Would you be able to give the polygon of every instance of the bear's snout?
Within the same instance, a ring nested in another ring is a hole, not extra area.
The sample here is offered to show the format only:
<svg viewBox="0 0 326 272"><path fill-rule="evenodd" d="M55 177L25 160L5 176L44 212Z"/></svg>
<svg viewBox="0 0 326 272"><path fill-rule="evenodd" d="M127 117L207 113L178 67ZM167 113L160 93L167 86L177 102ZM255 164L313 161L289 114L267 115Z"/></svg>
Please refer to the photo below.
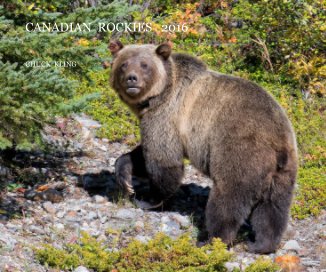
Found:
<svg viewBox="0 0 326 272"><path fill-rule="evenodd" d="M131 73L127 75L126 80L127 78L127 83L128 87L134 87L135 85L136 83L137 85L138 79L138 78L136 74L135 73Z"/></svg>

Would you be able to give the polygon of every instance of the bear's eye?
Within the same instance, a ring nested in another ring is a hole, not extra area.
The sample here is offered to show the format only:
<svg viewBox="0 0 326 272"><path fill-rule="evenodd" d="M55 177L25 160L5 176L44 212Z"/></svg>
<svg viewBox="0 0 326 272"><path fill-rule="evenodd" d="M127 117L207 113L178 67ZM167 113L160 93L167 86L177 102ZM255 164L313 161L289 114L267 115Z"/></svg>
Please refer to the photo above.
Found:
<svg viewBox="0 0 326 272"><path fill-rule="evenodd" d="M147 69L148 67L149 66L145 63L143 62L142 61L141 66L143 69Z"/></svg>
<svg viewBox="0 0 326 272"><path fill-rule="evenodd" d="M120 69L124 70L125 69L126 69L128 65L126 61L125 63L123 63L120 67Z"/></svg>

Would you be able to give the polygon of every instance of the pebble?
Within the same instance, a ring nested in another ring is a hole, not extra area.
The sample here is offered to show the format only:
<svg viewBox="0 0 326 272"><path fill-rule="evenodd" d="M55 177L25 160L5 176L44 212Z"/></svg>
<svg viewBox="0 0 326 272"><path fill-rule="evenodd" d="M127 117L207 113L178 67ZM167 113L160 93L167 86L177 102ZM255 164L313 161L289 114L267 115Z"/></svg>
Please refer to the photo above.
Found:
<svg viewBox="0 0 326 272"><path fill-rule="evenodd" d="M92 135L90 130L84 127L82 129L82 136L84 140L86 140L90 138L91 138Z"/></svg>
<svg viewBox="0 0 326 272"><path fill-rule="evenodd" d="M107 223L108 217L106 216L103 216L99 217L101 224L104 224L106 221Z"/></svg>
<svg viewBox="0 0 326 272"><path fill-rule="evenodd" d="M43 207L47 212L51 214L55 214L56 210L55 206L49 201L47 201L43 203Z"/></svg>
<svg viewBox="0 0 326 272"><path fill-rule="evenodd" d="M97 217L97 213L93 211L92 211L88 212L88 213L85 217L85 219L90 221L96 219Z"/></svg>
<svg viewBox="0 0 326 272"><path fill-rule="evenodd" d="M147 236L142 235L138 235L134 237L134 239L142 243L147 243L151 238Z"/></svg>
<svg viewBox="0 0 326 272"><path fill-rule="evenodd" d="M69 209L72 211L74 211L78 212L82 210L81 206L79 205L71 205Z"/></svg>
<svg viewBox="0 0 326 272"><path fill-rule="evenodd" d="M7 223L6 226L7 228L13 231L20 231L22 228L23 227L19 224L17 224Z"/></svg>
<svg viewBox="0 0 326 272"><path fill-rule="evenodd" d="M65 215L65 211L60 211L58 212L57 212L56 216L59 218L63 218Z"/></svg>
<svg viewBox="0 0 326 272"><path fill-rule="evenodd" d="M3 248L3 245L2 247L1 244L3 244L7 246L10 250L13 249L17 242L17 240L10 235L5 233L2 233L0 236L0 244L0 248Z"/></svg>
<svg viewBox="0 0 326 272"><path fill-rule="evenodd" d="M144 227L144 223L141 221L136 221L134 227L137 232L138 232L142 231Z"/></svg>
<svg viewBox="0 0 326 272"><path fill-rule="evenodd" d="M231 272L235 270L240 270L240 264L236 262L226 262L225 265L226 269Z"/></svg>
<svg viewBox="0 0 326 272"><path fill-rule="evenodd" d="M36 225L33 225L29 227L29 231L30 231L36 234L44 234L45 232L46 231L42 228Z"/></svg>
<svg viewBox="0 0 326 272"><path fill-rule="evenodd" d="M118 211L115 216L116 218L125 219L134 219L136 215L137 214L133 211L129 209L124 209L125 208L118 210Z"/></svg>
<svg viewBox="0 0 326 272"><path fill-rule="evenodd" d="M96 121L91 119L85 115L80 116L76 115L75 114L74 119L78 122L79 122L82 127L91 128L89 129L100 128L101 126L101 124L100 123Z"/></svg>
<svg viewBox="0 0 326 272"><path fill-rule="evenodd" d="M77 217L77 212L75 211L70 211L66 214L65 218L67 221L74 222L78 222L82 219L79 217Z"/></svg>
<svg viewBox="0 0 326 272"><path fill-rule="evenodd" d="M174 214L173 217L180 225L183 228L188 228L190 226L190 222L189 218L178 214Z"/></svg>
<svg viewBox="0 0 326 272"><path fill-rule="evenodd" d="M288 224L288 226L283 236L283 239L289 240L294 238L292 237L295 237L296 233L296 231L294 227L290 224Z"/></svg>
<svg viewBox="0 0 326 272"><path fill-rule="evenodd" d="M326 272L326 252L324 252L321 257L320 266L321 269L325 269Z"/></svg>
<svg viewBox="0 0 326 272"><path fill-rule="evenodd" d="M109 161L109 165L111 166L115 166L116 159L114 158L110 158Z"/></svg>
<svg viewBox="0 0 326 272"><path fill-rule="evenodd" d="M89 271L86 267L82 266L78 266L75 270L72 271L75 272L89 272Z"/></svg>
<svg viewBox="0 0 326 272"><path fill-rule="evenodd" d="M160 231L161 231L169 235L171 235L173 236L177 234L180 229L180 228L179 224L175 221L171 220L168 216L163 216L161 220L162 224L161 222Z"/></svg>
<svg viewBox="0 0 326 272"><path fill-rule="evenodd" d="M65 224L59 223L58 223L54 225L54 228L58 230L63 230L65 228L64 225Z"/></svg>
<svg viewBox="0 0 326 272"><path fill-rule="evenodd" d="M299 244L296 240L290 240L286 242L282 249L287 250L299 251L301 248Z"/></svg>
<svg viewBox="0 0 326 272"><path fill-rule="evenodd" d="M104 197L99 195L95 195L93 198L94 202L100 204L98 203L103 203L107 202L107 199Z"/></svg>
<svg viewBox="0 0 326 272"><path fill-rule="evenodd" d="M320 266L320 262L315 260L313 260L310 258L301 258L301 263L306 266L311 267L316 266Z"/></svg>

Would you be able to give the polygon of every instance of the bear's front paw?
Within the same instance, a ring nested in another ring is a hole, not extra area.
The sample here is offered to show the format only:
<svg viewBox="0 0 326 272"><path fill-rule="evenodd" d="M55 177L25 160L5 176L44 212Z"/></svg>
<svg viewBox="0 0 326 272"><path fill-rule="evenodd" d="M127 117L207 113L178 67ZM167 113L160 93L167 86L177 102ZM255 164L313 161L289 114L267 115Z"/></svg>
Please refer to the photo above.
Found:
<svg viewBox="0 0 326 272"><path fill-rule="evenodd" d="M274 244L272 243L268 243L267 241L259 242L255 241L257 242L247 242L247 248L249 252L259 254L268 254L272 253L276 251L276 248Z"/></svg>
<svg viewBox="0 0 326 272"><path fill-rule="evenodd" d="M115 171L116 181L121 190L126 194L130 196L131 195L135 193L132 184L132 166L128 159L124 156L121 156L116 162L115 167Z"/></svg>
<svg viewBox="0 0 326 272"><path fill-rule="evenodd" d="M127 178L124 174L120 173L118 174L116 174L116 180L121 190L127 194L128 195L133 195L135 193L132 185L131 176Z"/></svg>

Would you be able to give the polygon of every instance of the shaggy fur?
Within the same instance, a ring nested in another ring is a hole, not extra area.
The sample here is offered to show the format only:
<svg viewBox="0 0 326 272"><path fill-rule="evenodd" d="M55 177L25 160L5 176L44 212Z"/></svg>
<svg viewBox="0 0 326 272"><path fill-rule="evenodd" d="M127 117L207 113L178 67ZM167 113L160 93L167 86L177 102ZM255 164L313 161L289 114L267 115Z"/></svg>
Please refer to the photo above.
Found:
<svg viewBox="0 0 326 272"><path fill-rule="evenodd" d="M188 55L171 53L171 47L167 44L163 44L158 47L147 45L120 46L114 53L114 59L111 77L111 84L121 98L136 114L140 118L141 138L141 146L119 158L116 163L116 180L125 187L131 189L131 175L148 176L154 194L163 199L170 197L178 188L184 173L183 158L188 158L195 167L211 178L214 182L209 198L206 210L206 224L210 237L220 237L226 244L232 244L241 225L249 218L255 234L255 241L249 245L249 250L259 253L267 253L275 251L286 227L297 171L297 155L295 135L290 123L283 110L269 94L256 84L240 78L218 73L207 69L204 63L197 59ZM132 96L127 94L130 86L140 93ZM131 75L133 80L131 85L126 83Z"/></svg>

